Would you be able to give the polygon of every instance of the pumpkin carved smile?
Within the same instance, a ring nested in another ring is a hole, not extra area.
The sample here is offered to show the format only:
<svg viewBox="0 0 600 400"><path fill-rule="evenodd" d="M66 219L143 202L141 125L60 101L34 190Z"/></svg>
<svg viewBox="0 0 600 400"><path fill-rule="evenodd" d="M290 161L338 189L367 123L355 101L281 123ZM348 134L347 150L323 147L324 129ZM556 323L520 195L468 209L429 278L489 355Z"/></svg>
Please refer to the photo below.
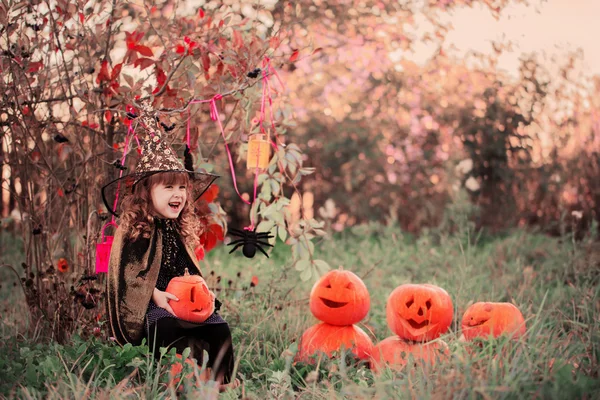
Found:
<svg viewBox="0 0 600 400"><path fill-rule="evenodd" d="M414 329L421 329L430 325L428 320L425 320L419 323L412 319L409 319L405 321Z"/></svg>
<svg viewBox="0 0 600 400"><path fill-rule="evenodd" d="M327 307L332 308L339 308L343 307L349 303L347 302L338 302L321 297L319 298Z"/></svg>
<svg viewBox="0 0 600 400"><path fill-rule="evenodd" d="M487 319L479 319L481 320L472 319L469 321L467 323L468 326L473 327L481 326L483 325L491 319L489 318L485 318Z"/></svg>

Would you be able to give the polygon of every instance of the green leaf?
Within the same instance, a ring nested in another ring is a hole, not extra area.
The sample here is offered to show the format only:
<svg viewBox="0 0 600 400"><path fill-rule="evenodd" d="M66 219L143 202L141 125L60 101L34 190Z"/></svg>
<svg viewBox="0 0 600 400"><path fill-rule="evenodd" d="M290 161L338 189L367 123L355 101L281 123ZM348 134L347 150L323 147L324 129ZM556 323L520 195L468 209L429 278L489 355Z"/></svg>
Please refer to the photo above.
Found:
<svg viewBox="0 0 600 400"><path fill-rule="evenodd" d="M182 353L182 359L184 360L188 358L191 352L191 349L188 347L186 347Z"/></svg>
<svg viewBox="0 0 600 400"><path fill-rule="evenodd" d="M299 169L299 173L304 176L309 175L315 172L316 170L316 168L312 167L304 167Z"/></svg>
<svg viewBox="0 0 600 400"><path fill-rule="evenodd" d="M328 263L323 260L313 260L312 264L315 268L319 276L320 275L321 276L331 269Z"/></svg>
<svg viewBox="0 0 600 400"><path fill-rule="evenodd" d="M300 277L303 282L305 282L311 279L312 275L312 270L309 268L301 272Z"/></svg>
<svg viewBox="0 0 600 400"><path fill-rule="evenodd" d="M297 261L295 265L295 269L298 271L303 271L307 269L309 269L311 264L309 259L301 259Z"/></svg>
<svg viewBox="0 0 600 400"><path fill-rule="evenodd" d="M270 201L272 197L271 186L270 184L263 184L261 188L260 197L266 201Z"/></svg>
<svg viewBox="0 0 600 400"><path fill-rule="evenodd" d="M278 227L278 235L281 241L284 242L286 241L288 233L286 228L285 225L281 225L279 226Z"/></svg>
<svg viewBox="0 0 600 400"><path fill-rule="evenodd" d="M277 193L279 192L280 188L280 184L275 180L271 180L270 182L271 188L272 193L278 194Z"/></svg>
<svg viewBox="0 0 600 400"><path fill-rule="evenodd" d="M257 226L257 232L271 232L271 231L275 225L275 223L273 220L269 220L263 219Z"/></svg>

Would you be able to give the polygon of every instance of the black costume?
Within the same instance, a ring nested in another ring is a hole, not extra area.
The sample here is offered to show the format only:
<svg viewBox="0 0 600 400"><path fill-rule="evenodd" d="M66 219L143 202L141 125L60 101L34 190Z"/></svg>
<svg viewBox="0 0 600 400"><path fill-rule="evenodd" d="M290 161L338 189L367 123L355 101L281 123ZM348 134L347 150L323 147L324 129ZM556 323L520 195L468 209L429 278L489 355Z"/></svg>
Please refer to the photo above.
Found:
<svg viewBox="0 0 600 400"><path fill-rule="evenodd" d="M146 315L146 335L149 346L155 357L159 356L159 347L174 347L180 355L186 347L191 347L191 357L196 358L200 366L202 362L203 349L207 351L209 355L207 366L212 368L212 379L222 377L222 383L230 383L234 365L233 349L230 330L228 324L218 313L221 303L215 299L215 311L204 323L194 323L182 320L160 307L150 300ZM175 220L155 218L155 222L163 237L163 247L161 265L156 285L157 290L165 291L170 280L175 277L184 275L186 267L191 275L198 274L187 252L176 229Z"/></svg>

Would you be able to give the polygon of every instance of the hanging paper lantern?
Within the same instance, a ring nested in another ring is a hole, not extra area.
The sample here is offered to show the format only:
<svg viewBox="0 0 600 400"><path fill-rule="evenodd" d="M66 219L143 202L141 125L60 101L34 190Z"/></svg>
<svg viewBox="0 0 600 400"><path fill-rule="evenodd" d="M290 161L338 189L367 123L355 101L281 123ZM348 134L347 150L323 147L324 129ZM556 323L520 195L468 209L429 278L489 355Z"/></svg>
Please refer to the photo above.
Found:
<svg viewBox="0 0 600 400"><path fill-rule="evenodd" d="M427 284L405 284L397 287L388 298L386 312L388 325L393 332L403 339L422 342L435 339L448 330L453 318L453 307L451 299L447 292L438 286Z"/></svg>
<svg viewBox="0 0 600 400"><path fill-rule="evenodd" d="M469 341L476 337L497 337L503 334L507 334L516 339L524 335L526 331L525 321L522 314L518 308L510 303L502 302L498 303L488 302L478 302L469 307L465 312L463 316L461 326L465 339Z"/></svg>
<svg viewBox="0 0 600 400"><path fill-rule="evenodd" d="M266 134L254 134L250 135L248 143L247 162L247 169L253 169L257 168L261 169L265 169L268 167L270 158L270 145Z"/></svg>
<svg viewBox="0 0 600 400"><path fill-rule="evenodd" d="M110 255L111 250L113 241L113 236L105 236L105 229L109 226L118 227L114 222L109 222L104 225L101 231L101 242L96 244L96 254L95 273L107 273Z"/></svg>
<svg viewBox="0 0 600 400"><path fill-rule="evenodd" d="M397 336L391 336L381 341L374 347L370 363L371 369L376 372L382 369L387 365L394 370L402 370L409 362L412 359L416 365L424 366L436 364L439 361L447 359L450 355L448 347L444 341L438 340L431 342L420 343L408 342Z"/></svg>
<svg viewBox="0 0 600 400"><path fill-rule="evenodd" d="M362 360L366 360L370 357L373 347L373 343L367 334L361 329L355 325L343 326L336 326L325 323L321 323L311 327L305 331L301 338L296 360L308 363L314 362L311 357L319 353L323 353L329 357L335 352L344 349L350 350L358 358Z"/></svg>
<svg viewBox="0 0 600 400"><path fill-rule="evenodd" d="M350 271L340 269L330 271L318 280L313 287L311 292L309 305L311 311L316 318L322 321L332 325L342 326L351 325L360 321L367 315L370 307L370 295L363 281L356 275Z"/></svg>
<svg viewBox="0 0 600 400"><path fill-rule="evenodd" d="M185 276L172 278L165 291L172 294L180 300L168 302L176 316L184 320L197 323L202 323L213 314L215 305L215 297L214 293L210 291L204 279L198 275L190 275L186 267Z"/></svg>

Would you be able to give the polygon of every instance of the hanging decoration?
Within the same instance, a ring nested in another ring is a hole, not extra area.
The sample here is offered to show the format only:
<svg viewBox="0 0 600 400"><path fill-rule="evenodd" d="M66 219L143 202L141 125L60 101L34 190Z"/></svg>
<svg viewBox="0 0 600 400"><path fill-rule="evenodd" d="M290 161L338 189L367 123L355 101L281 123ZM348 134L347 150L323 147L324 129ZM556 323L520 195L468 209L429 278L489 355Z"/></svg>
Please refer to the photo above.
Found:
<svg viewBox="0 0 600 400"><path fill-rule="evenodd" d="M212 98L203 100L193 99L182 109L170 111L187 112L186 145L184 152L184 166L186 170L193 171L193 163L190 134L190 108L192 104L210 103L210 118L217 123L224 141L235 191L241 200L252 207L257 197L258 175L269 166L271 146L276 152L278 139L275 127L272 103L271 88L269 80L272 75L276 77L282 88L286 88L272 64L269 58L265 57L262 64L262 69L256 68L253 72L257 76L262 70L262 93L259 126L261 132L250 135L248 145L247 169L255 169L252 201L247 200L240 194L237 183L234 165L218 110L217 102L227 95L232 94L240 90L234 90L224 94L216 94ZM255 255L257 249L268 257L268 254L264 251L263 246L274 246L264 241L274 237L267 232L256 232L255 214L251 213L250 224L242 229L230 229L232 234L241 238L233 241L229 244L234 246L230 254L241 246L243 254L250 259ZM140 153L140 143L134 128L134 120L143 127L151 123L146 113L142 113L142 118L138 118L132 106L126 108L128 130L121 162L115 161L115 167L119 169L119 178L121 178L125 169L125 158L128 153L131 138L135 138L138 145L138 153ZM96 244L96 272L107 272L109 256L112 244L112 236L105 236L104 231L110 225L117 227L114 213L112 218L102 229L101 243ZM268 102L271 122L270 130L265 129L264 125L267 101ZM113 209L116 209L119 198L120 182L116 189ZM167 132L175 127L160 123ZM143 110L149 107L149 103L141 106L134 104ZM275 142L271 137L271 133L275 137Z"/></svg>

